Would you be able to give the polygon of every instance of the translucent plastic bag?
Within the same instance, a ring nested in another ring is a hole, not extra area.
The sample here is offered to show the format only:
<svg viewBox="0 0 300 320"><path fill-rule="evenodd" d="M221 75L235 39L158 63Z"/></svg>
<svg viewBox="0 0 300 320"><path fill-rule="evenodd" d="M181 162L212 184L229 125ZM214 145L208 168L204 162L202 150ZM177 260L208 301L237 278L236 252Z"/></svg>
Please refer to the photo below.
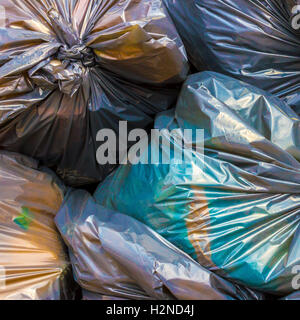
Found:
<svg viewBox="0 0 300 320"><path fill-rule="evenodd" d="M95 194L98 203L107 208L115 210L136 218L152 228L165 238L199 262L202 266L238 283L276 295L285 295L293 292L293 268L300 264L300 167L299 138L300 118L285 104L279 99L261 90L232 78L212 72L204 72L190 77L184 85L175 110L169 111L158 116L156 120L156 129L170 129L162 134L173 148L183 148L176 141L171 129L177 128L181 133L185 129L204 129L204 150L194 148L197 143L197 134L186 139L187 159L180 164L171 154L170 164L135 164L122 165L99 186ZM167 153L167 143L162 144L152 140L148 148L141 156L137 154L138 159L147 159L152 152L158 154Z"/></svg>
<svg viewBox="0 0 300 320"><path fill-rule="evenodd" d="M65 250L66 249L55 226L54 218L59 209L64 197L64 189L53 175L38 171L37 162L29 158L15 154L1 151L0 156L0 300L30 300L45 299L49 300L66 299L73 299L77 293L77 288L72 276L71 266Z"/></svg>
<svg viewBox="0 0 300 320"><path fill-rule="evenodd" d="M175 299L186 300L260 300L264 298L263 294L239 285L235 285L205 269L183 252L164 239L155 232L140 222L126 215L105 208L96 203L95 199L85 191L77 190L68 193L62 206L56 218L56 223L65 241L68 246L76 280L83 288L83 299L90 300L105 300L132 299L147 300L151 299L166 300Z"/></svg>

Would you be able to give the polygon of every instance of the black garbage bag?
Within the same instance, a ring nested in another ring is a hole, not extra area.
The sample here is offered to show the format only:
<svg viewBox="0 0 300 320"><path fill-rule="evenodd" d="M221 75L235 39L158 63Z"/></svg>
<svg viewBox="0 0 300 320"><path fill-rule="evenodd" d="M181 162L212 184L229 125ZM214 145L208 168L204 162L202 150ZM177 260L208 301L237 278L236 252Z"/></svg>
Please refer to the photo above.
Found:
<svg viewBox="0 0 300 320"><path fill-rule="evenodd" d="M16 151L40 160L45 166L57 168L58 173L68 184L77 185L98 182L112 170L112 165L99 166L96 160L96 151L101 143L96 141L97 132L104 127L118 131L119 121L128 121L128 129L145 127L152 123L152 118L157 112L167 109L176 99L179 84L185 79L188 69L185 52L181 41L160 0L102 0L38 0L0 0L0 147L10 151Z"/></svg>
<svg viewBox="0 0 300 320"><path fill-rule="evenodd" d="M184 43L190 59L198 71L211 70L232 76L261 88L283 99L299 114L300 110L300 57L299 53L300 43L300 36L299 29L293 27L293 24L299 24L300 20L299 16L300 8L295 6L300 4L300 0L217 0L164 0L170 14Z"/></svg>
<svg viewBox="0 0 300 320"><path fill-rule="evenodd" d="M62 203L65 191L64 187L53 173L47 170L43 172L38 170L38 163L30 158L17 154L0 151L0 300L42 300L74 299L77 295L77 286L72 276L71 265L64 245L54 223L54 218Z"/></svg>
<svg viewBox="0 0 300 320"><path fill-rule="evenodd" d="M166 300L175 299L186 300L259 300L264 299L264 295L258 292L239 285L235 285L204 268L186 254L167 241L147 226L131 217L103 207L96 203L95 199L85 191L78 190L68 192L61 208L56 217L56 224L69 248L70 258L72 263L75 278L83 289L83 298L87 300L136 299L147 300L151 299Z"/></svg>

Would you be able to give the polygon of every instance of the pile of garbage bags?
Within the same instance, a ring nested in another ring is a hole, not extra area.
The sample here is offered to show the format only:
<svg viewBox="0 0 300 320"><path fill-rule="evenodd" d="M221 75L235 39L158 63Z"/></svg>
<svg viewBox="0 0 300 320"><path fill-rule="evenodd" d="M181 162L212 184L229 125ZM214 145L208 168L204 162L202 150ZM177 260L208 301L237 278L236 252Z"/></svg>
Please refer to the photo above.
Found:
<svg viewBox="0 0 300 320"><path fill-rule="evenodd" d="M295 26L300 5L296 0L213 1L209 0L0 0L0 299L169 300L264 300L269 299L300 300L300 83L299 30ZM96 155L98 148L108 142L97 134L102 128L116 133L116 162L99 163ZM124 136L118 137L122 120L127 122L127 131L137 129L146 133L123 145Z"/></svg>

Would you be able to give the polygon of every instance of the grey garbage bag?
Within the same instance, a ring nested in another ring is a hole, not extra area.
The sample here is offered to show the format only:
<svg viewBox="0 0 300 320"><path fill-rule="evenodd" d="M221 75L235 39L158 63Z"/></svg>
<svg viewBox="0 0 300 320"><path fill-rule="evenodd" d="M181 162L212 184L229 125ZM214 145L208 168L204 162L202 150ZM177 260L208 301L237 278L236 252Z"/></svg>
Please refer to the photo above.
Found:
<svg viewBox="0 0 300 320"><path fill-rule="evenodd" d="M185 78L188 71L188 64L182 43L160 0L89 0L0 0L0 148L21 153L38 159L46 166L56 168L57 172L66 183L73 185L80 185L101 181L112 169L114 164L99 166L96 160L96 151L103 141L97 141L96 137L99 130L105 128L118 132L120 120L128 121L128 128L143 128L152 123L153 117L157 112L167 109L177 99L178 87Z"/></svg>
<svg viewBox="0 0 300 320"><path fill-rule="evenodd" d="M98 300L103 301L120 300L129 300L129 299L117 297L116 296L112 296L102 295L98 293L89 291L87 290L82 290L82 300Z"/></svg>
<svg viewBox="0 0 300 320"><path fill-rule="evenodd" d="M208 70L218 72L232 76L261 88L281 98L291 106L296 112L300 114L300 57L298 53L300 45L300 31L293 28L293 23L299 24L300 0L217 0L163 0L172 18L183 41L191 61L199 71Z"/></svg>
<svg viewBox="0 0 300 320"><path fill-rule="evenodd" d="M70 256L76 280L84 290L84 299L91 299L137 299L202 299L231 300L235 299L248 300L263 299L263 295L255 291L233 284L226 280L205 269L183 252L164 239L145 225L135 219L120 213L106 209L96 203L95 199L86 191L76 190L68 193L60 210L56 217L56 224L69 248Z"/></svg>
<svg viewBox="0 0 300 320"><path fill-rule="evenodd" d="M65 247L54 222L55 215L59 209L64 197L64 189L55 176L49 173L39 171L37 162L29 158L17 154L0 151L0 300L42 300L74 299L77 294L77 287L73 279L70 262L66 252Z"/></svg>
<svg viewBox="0 0 300 320"><path fill-rule="evenodd" d="M300 300L300 291L296 291L298 292L295 292L281 299L282 300Z"/></svg>

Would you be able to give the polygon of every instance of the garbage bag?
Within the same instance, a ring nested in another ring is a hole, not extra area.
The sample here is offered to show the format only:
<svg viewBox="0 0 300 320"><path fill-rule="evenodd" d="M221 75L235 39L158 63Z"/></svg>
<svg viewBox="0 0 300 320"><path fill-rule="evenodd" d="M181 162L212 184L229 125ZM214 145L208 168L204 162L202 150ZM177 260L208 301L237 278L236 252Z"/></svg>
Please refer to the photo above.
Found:
<svg viewBox="0 0 300 320"><path fill-rule="evenodd" d="M68 193L60 210L56 217L56 224L69 248L70 257L73 267L75 278L83 289L83 298L87 300L148 299L168 300L173 299L198 299L233 300L237 299L246 300L252 300L263 299L264 295L255 291L239 285L235 285L205 269L187 255L167 241L145 225L131 217L105 208L96 203L95 199L87 192L82 190L73 190Z"/></svg>
<svg viewBox="0 0 300 320"><path fill-rule="evenodd" d="M96 301L94 300L105 301L122 300L128 300L130 299L121 298L114 296L109 296L103 295L93 292L86 290L82 290L82 300L91 300Z"/></svg>
<svg viewBox="0 0 300 320"><path fill-rule="evenodd" d="M232 76L266 90L287 102L299 115L300 111L300 96L299 92L300 82L300 58L297 54L300 44L299 29L294 29L293 24L299 25L299 20L300 5L300 0L222 0L218 1L210 0L163 0L184 43L190 59L198 71L209 70Z"/></svg>
<svg viewBox="0 0 300 320"><path fill-rule="evenodd" d="M203 72L189 77L183 87L175 110L167 111L156 117L155 128L159 130L165 142L153 138L147 149L131 148L131 161L120 167L100 184L95 194L98 203L105 207L132 216L152 228L169 241L198 261L200 265L226 278L267 293L283 296L293 292L292 280L294 276L293 267L300 264L300 170L299 137L300 119L291 108L279 99L253 86L227 76L212 72ZM168 154L171 149L169 163L157 162L149 162L157 159L156 155ZM184 161L180 162L177 149L184 149ZM183 135L186 129L193 130L191 135ZM202 135L197 134L197 130L202 130Z"/></svg>
<svg viewBox="0 0 300 320"><path fill-rule="evenodd" d="M16 154L0 151L0 300L44 300L72 299L76 297L78 291L72 276L71 265L61 238L54 222L54 218L63 200L64 190L57 179L48 172L37 171L38 166L37 162L29 158Z"/></svg>
<svg viewBox="0 0 300 320"><path fill-rule="evenodd" d="M0 0L1 15L0 20L0 148L25 154L39 160L48 167L53 167L64 181L72 186L99 182L112 170L113 164L100 166L96 160L96 150L104 142L96 141L97 132L104 127L118 132L120 120L128 121L128 129L146 127L152 123L155 114L168 108L175 102L178 94L178 87L185 78L188 71L187 58L181 41L160 0L106 0L102 1L70 0Z"/></svg>
<svg viewBox="0 0 300 320"><path fill-rule="evenodd" d="M281 299L282 300L288 300L286 301L293 300L300 300L300 291L296 291L298 292L295 292Z"/></svg>

